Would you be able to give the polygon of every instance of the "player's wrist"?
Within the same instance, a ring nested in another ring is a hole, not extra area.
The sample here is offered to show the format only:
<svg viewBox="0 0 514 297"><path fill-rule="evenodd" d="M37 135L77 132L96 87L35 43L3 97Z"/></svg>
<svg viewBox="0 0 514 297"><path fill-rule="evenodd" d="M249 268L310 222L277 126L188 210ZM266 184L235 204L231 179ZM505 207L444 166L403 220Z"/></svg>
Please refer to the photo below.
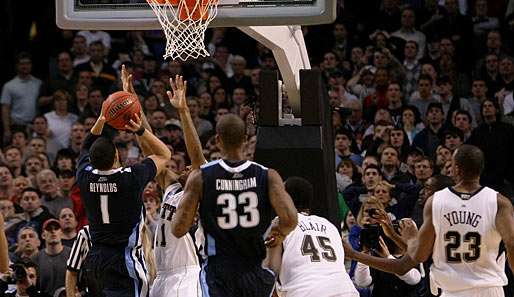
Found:
<svg viewBox="0 0 514 297"><path fill-rule="evenodd" d="M138 130L134 132L137 136L143 136L143 134L144 134L146 130L145 127L141 126Z"/></svg>

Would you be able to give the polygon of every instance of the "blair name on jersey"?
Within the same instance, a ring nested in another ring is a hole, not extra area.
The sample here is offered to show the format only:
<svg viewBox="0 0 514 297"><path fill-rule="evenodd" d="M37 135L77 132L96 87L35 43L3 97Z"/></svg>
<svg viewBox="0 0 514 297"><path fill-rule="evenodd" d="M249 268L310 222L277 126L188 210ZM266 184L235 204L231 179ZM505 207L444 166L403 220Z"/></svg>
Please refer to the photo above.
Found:
<svg viewBox="0 0 514 297"><path fill-rule="evenodd" d="M216 179L216 190L221 191L243 191L252 188L256 188L257 186L257 182L256 177L252 177L247 179L234 180L220 179Z"/></svg>
<svg viewBox="0 0 514 297"><path fill-rule="evenodd" d="M299 222L298 226L303 232L312 230L313 231L321 232L326 235L326 231L327 229L325 225L316 223L308 222Z"/></svg>
<svg viewBox="0 0 514 297"><path fill-rule="evenodd" d="M451 212L444 214L444 218L447 220L450 225L451 226L459 224L465 224L470 225L473 227L477 227L477 226L480 222L482 216L472 212L466 211L451 211Z"/></svg>
<svg viewBox="0 0 514 297"><path fill-rule="evenodd" d="M90 183L90 192L102 192L100 193L109 192L117 192L117 187L116 183Z"/></svg>

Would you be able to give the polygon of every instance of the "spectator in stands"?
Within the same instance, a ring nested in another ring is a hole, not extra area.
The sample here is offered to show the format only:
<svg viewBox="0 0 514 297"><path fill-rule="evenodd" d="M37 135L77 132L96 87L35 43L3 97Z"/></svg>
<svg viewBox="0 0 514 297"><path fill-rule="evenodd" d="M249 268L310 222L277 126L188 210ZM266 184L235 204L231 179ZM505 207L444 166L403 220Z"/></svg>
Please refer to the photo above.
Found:
<svg viewBox="0 0 514 297"><path fill-rule="evenodd" d="M4 152L5 156L5 161L9 168L13 174L14 178L15 177L19 176L22 172L22 164L23 156L22 151L18 148L14 146L10 146L10 147L5 148Z"/></svg>
<svg viewBox="0 0 514 297"><path fill-rule="evenodd" d="M413 40L410 40L405 43L404 52L404 58L403 65L405 69L405 74L406 74L404 86L404 93L406 97L409 97L413 92L417 90L417 82L419 78L421 71L421 65L418 60L418 53L419 51L417 42Z"/></svg>
<svg viewBox="0 0 514 297"><path fill-rule="evenodd" d="M440 98L437 94L434 94L432 82L432 78L427 75L420 75L418 82L418 91L414 92L408 100L409 104L417 108L421 116L422 120L425 120L425 116L427 113L428 106L432 103L438 102Z"/></svg>
<svg viewBox="0 0 514 297"><path fill-rule="evenodd" d="M63 195L63 197L68 198L70 197L73 186L75 182L75 178L74 171L70 169L69 169L58 170L59 187Z"/></svg>
<svg viewBox="0 0 514 297"><path fill-rule="evenodd" d="M464 143L464 136L463 132L459 129L455 127L449 126L442 134L442 144L444 147L449 149L452 153L460 146Z"/></svg>
<svg viewBox="0 0 514 297"><path fill-rule="evenodd" d="M27 151L26 152L28 142L26 130L16 130L12 132L11 143L11 145L18 148L22 153L22 155L26 155Z"/></svg>
<svg viewBox="0 0 514 297"><path fill-rule="evenodd" d="M472 118L468 111L462 110L457 110L454 115L453 118L452 122L453 126L459 129L463 133L464 141L465 141L470 137L472 129Z"/></svg>
<svg viewBox="0 0 514 297"><path fill-rule="evenodd" d="M400 166L399 153L395 147L389 145L384 146L380 155L380 163L382 167L381 170L384 181L394 184L401 183L405 184L410 182L410 177L406 175L400 171Z"/></svg>
<svg viewBox="0 0 514 297"><path fill-rule="evenodd" d="M420 115L418 109L414 106L408 105L403 108L402 114L401 125L406 134L408 138L409 144L412 144L414 137L425 127L421 121Z"/></svg>
<svg viewBox="0 0 514 297"><path fill-rule="evenodd" d="M405 41L415 41L418 46L417 57L419 59L423 57L425 50L426 42L426 38L425 34L415 29L416 20L415 11L410 7L404 7L401 12L401 28L398 30L392 33L392 37L397 37L402 39Z"/></svg>
<svg viewBox="0 0 514 297"><path fill-rule="evenodd" d="M97 88L90 88L88 96L88 101L86 105L82 114L82 118L92 117L96 118L99 116L102 102L104 101L104 93L101 89Z"/></svg>
<svg viewBox="0 0 514 297"><path fill-rule="evenodd" d="M55 156L58 150L61 148L54 134L52 134L48 128L48 122L45 116L36 116L32 123L32 138L41 138L45 140L46 146L46 152L50 155Z"/></svg>
<svg viewBox="0 0 514 297"><path fill-rule="evenodd" d="M71 248L77 236L77 227L78 223L72 209L68 208L62 208L59 214L59 221L62 228L62 243L63 245Z"/></svg>
<svg viewBox="0 0 514 297"><path fill-rule="evenodd" d="M51 296L37 289L38 279L38 268L36 264L30 259L21 260L13 264L23 267L25 270L26 277L24 279L16 281L14 290L8 290L8 284L1 280L0 281L0 296L5 297L16 297L20 296L37 297L51 297Z"/></svg>
<svg viewBox="0 0 514 297"><path fill-rule="evenodd" d="M58 90L52 95L53 101L53 111L46 113L45 116L47 118L49 130L55 135L56 135L56 139L61 147L66 147L69 142L71 128L72 124L78 120L78 116L74 114L69 112L71 105L72 96L66 91L62 90Z"/></svg>
<svg viewBox="0 0 514 297"><path fill-rule="evenodd" d="M500 81L500 86L501 88L506 90L506 91L510 92L514 91L514 58L507 56L506 56L500 59L499 67Z"/></svg>
<svg viewBox="0 0 514 297"><path fill-rule="evenodd" d="M493 30L497 30L500 26L498 18L488 16L488 4L487 0L477 0L474 7L475 15L472 19L473 27L475 38L480 39L478 40L484 39L484 35Z"/></svg>
<svg viewBox="0 0 514 297"><path fill-rule="evenodd" d="M60 222L55 219L50 219L44 222L43 227L42 238L45 242L45 246L38 255L36 259L40 273L39 286L42 291L50 295L54 295L55 291L62 287L64 287L65 283L66 261L68 260L71 250L70 248L62 244L63 231Z"/></svg>
<svg viewBox="0 0 514 297"><path fill-rule="evenodd" d="M443 109L446 120L446 125L450 125L451 123L453 113L458 109L462 109L472 113L473 111L469 101L463 98L454 98L453 89L453 83L449 76L440 76L437 81L438 92Z"/></svg>
<svg viewBox="0 0 514 297"><path fill-rule="evenodd" d="M92 31L79 31L76 36L83 36L86 40L86 45L89 47L96 42L100 42L103 45L106 57L111 47L111 39L110 35L106 32L102 31L90 30ZM94 54L89 53L92 55Z"/></svg>
<svg viewBox="0 0 514 297"><path fill-rule="evenodd" d="M3 164L0 163L0 200L9 200L13 199L14 195L14 188L13 177L12 173L10 169L7 165Z"/></svg>
<svg viewBox="0 0 514 297"><path fill-rule="evenodd" d="M25 174L30 180L32 184L36 184L36 178L37 174L43 170L43 163L41 159L36 155L30 155L25 161L24 166L25 170Z"/></svg>
<svg viewBox="0 0 514 297"><path fill-rule="evenodd" d="M402 91L399 83L395 82L390 82L387 89L386 98L388 102L387 110L388 110L391 116L393 124L396 126L401 126L403 106L402 99Z"/></svg>
<svg viewBox="0 0 514 297"><path fill-rule="evenodd" d="M73 68L73 64L71 56L69 52L64 51L58 54L57 59L57 68L58 72L54 76L49 78L47 82L43 84L38 103L39 111L41 113L45 113L51 110L53 98L53 94L58 90L63 90L69 93L73 93L78 79L78 73L75 72Z"/></svg>
<svg viewBox="0 0 514 297"><path fill-rule="evenodd" d="M352 152L352 147L355 148L354 140L351 132L345 129L340 129L336 131L335 140L335 145L334 143L335 151L335 157L336 163L335 165L336 169L339 164L344 158L348 158L358 166L362 165L362 157Z"/></svg>
<svg viewBox="0 0 514 297"><path fill-rule="evenodd" d="M422 157L414 164L415 170L415 175L417 182L417 184L423 186L429 178L433 175L434 171L434 165L432 159L431 159L427 157Z"/></svg>
<svg viewBox="0 0 514 297"><path fill-rule="evenodd" d="M87 62L90 60L90 56L88 54L88 49L86 39L84 36L76 34L73 40L71 51L71 54L72 52L74 58L73 61L73 67L77 67L76 66Z"/></svg>
<svg viewBox="0 0 514 297"><path fill-rule="evenodd" d="M34 228L29 226L26 226L21 228L17 234L16 249L10 256L11 262L17 262L21 260L28 259L32 259L36 257L39 252L40 240L38 234Z"/></svg>
<svg viewBox="0 0 514 297"><path fill-rule="evenodd" d="M18 223L22 220L22 218L21 214L17 213L15 213L15 208L14 203L10 200L5 199L7 200L0 200L0 212L3 217L4 221L3 232L8 233L12 227Z"/></svg>
<svg viewBox="0 0 514 297"><path fill-rule="evenodd" d="M71 201L68 197L63 197L59 189L57 177L53 171L49 169L45 169L38 173L37 178L37 183L38 187L42 194L42 203L49 211L54 217L58 217L59 213L62 208L72 208L73 206Z"/></svg>
<svg viewBox="0 0 514 297"><path fill-rule="evenodd" d="M26 125L31 123L36 114L36 105L42 81L32 75L32 57L27 53L20 53L16 58L16 65L17 75L3 86L0 101L2 108L2 122L4 130L4 139L9 139L11 135L11 124Z"/></svg>
<svg viewBox="0 0 514 297"><path fill-rule="evenodd" d="M485 80L481 78L475 78L472 82L471 94L472 96L467 99L473 111L468 111L472 117L473 126L477 126L477 125L481 120L480 111L480 107L482 103L487 97L488 89Z"/></svg>
<svg viewBox="0 0 514 297"><path fill-rule="evenodd" d="M89 52L90 58L89 62L84 63L76 66L76 70L80 73L80 71L87 71L91 73L93 80L94 84L100 88L106 94L109 90L111 85L116 82L117 75L114 69L109 65L105 64L104 60L106 56L106 48L101 41L92 41L89 46Z"/></svg>
<svg viewBox="0 0 514 297"><path fill-rule="evenodd" d="M248 94L252 94L254 92L251 80L251 78L245 74L245 71L247 63L245 58L241 56L237 55L233 57L232 62L232 68L234 73L228 80L228 91L232 93L234 89L238 87L245 89Z"/></svg>
<svg viewBox="0 0 514 297"><path fill-rule="evenodd" d="M68 148L72 151L77 154L80 152L80 149L85 138L85 129L84 125L79 122L77 122L72 125L71 130L70 139L70 143Z"/></svg>
<svg viewBox="0 0 514 297"><path fill-rule="evenodd" d="M512 176L512 152L514 149L514 127L508 124L501 122L500 108L497 102L487 99L481 104L481 113L483 122L475 129L472 132L470 137L466 142L478 147L484 152L485 160L485 166L481 178L481 184L489 186L501 192L509 194L512 190L510 185L504 182L512 183L514 180Z"/></svg>
<svg viewBox="0 0 514 297"><path fill-rule="evenodd" d="M413 146L418 148L422 150L424 154L434 160L437 146L441 143L441 134L443 126L444 116L444 112L441 103L435 102L429 105L426 112L426 115L428 126L417 134L413 142Z"/></svg>
<svg viewBox="0 0 514 297"><path fill-rule="evenodd" d="M343 192L343 196L348 206L353 213L359 213L362 203L372 195L375 188L382 180L381 172L379 166L374 164L371 164L364 167L362 179L363 185L357 184L353 184L347 187Z"/></svg>

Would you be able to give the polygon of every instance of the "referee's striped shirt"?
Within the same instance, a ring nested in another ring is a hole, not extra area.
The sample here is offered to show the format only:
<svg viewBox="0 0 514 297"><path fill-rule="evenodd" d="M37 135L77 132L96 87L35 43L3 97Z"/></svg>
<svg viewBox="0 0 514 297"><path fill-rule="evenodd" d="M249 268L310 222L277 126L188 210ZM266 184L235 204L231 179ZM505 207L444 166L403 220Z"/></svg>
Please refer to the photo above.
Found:
<svg viewBox="0 0 514 297"><path fill-rule="evenodd" d="M69 258L67 262L67 269L69 270L78 272L81 268L87 256L92 245L91 239L89 231L89 225L85 225L79 232L73 244Z"/></svg>

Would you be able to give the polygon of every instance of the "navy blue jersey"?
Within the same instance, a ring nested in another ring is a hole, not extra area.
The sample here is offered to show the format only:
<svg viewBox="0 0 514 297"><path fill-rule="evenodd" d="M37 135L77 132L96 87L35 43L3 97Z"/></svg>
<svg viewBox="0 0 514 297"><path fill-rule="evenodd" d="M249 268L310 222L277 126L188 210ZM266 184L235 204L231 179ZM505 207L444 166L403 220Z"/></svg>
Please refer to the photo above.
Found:
<svg viewBox="0 0 514 297"><path fill-rule="evenodd" d="M127 244L132 233L138 233L136 226L142 221L143 210L143 202L142 195L144 188L148 182L154 179L157 169L152 159L146 159L135 165L128 167L123 167L106 171L101 171L93 168L89 162L89 158L86 153L79 161L77 176L77 182L80 188L81 198L84 204L90 227L91 238L93 245L98 244L112 245Z"/></svg>
<svg viewBox="0 0 514 297"><path fill-rule="evenodd" d="M248 161L242 161L235 164L231 164L221 159L201 166L203 183L203 194L200 204L200 217L201 225L205 233L205 239L204 254L208 256L227 256L233 259L246 262L257 263L262 261L266 254L263 236L270 224L271 220L272 209L268 195L268 169L256 163Z"/></svg>

